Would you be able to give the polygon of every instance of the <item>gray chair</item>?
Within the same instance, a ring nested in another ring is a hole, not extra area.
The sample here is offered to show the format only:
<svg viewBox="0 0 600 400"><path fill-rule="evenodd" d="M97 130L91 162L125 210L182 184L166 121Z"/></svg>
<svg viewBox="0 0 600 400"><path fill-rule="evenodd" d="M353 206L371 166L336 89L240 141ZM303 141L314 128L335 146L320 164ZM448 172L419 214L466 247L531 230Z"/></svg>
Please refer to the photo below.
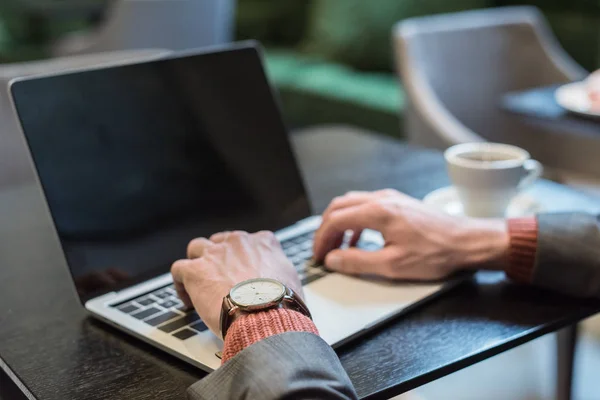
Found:
<svg viewBox="0 0 600 400"><path fill-rule="evenodd" d="M404 20L396 25L393 32L397 64L409 103L404 116L406 134L412 143L443 149L455 144L476 141L490 141L508 143L526 148L532 155L546 165L562 171L567 170L600 175L600 160L596 156L600 151L600 138L580 138L521 123L517 118L511 118L498 106L502 95L510 92L582 79L588 73L568 56L555 39L541 13L534 7L506 7L465 12ZM574 326L558 334L558 399L570 399L576 331Z"/></svg>
<svg viewBox="0 0 600 400"><path fill-rule="evenodd" d="M100 26L89 32L76 32L59 41L53 48L53 54L58 56L144 48L161 48L173 50L179 50L195 48L228 42L232 40L233 32L233 20L235 8L235 0L116 0L106 14L105 20Z"/></svg>
<svg viewBox="0 0 600 400"><path fill-rule="evenodd" d="M596 156L600 151L600 138L576 136L545 126L534 126L509 115L499 107L500 97L508 92L549 85L564 83L584 78L588 73L572 60L560 46L539 11L532 7L507 7L412 19L400 22L393 30L397 62L408 99L408 108L405 113L406 131L411 142L442 149L457 143L484 140L509 143L524 147L546 166L556 170L569 172L600 177L600 160Z"/></svg>

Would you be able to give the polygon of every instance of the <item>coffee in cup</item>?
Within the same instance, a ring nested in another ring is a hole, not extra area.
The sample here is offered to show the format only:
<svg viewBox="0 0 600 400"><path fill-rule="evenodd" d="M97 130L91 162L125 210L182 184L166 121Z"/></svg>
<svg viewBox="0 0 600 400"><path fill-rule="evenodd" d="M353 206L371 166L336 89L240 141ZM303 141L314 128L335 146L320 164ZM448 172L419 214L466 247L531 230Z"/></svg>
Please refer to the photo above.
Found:
<svg viewBox="0 0 600 400"><path fill-rule="evenodd" d="M450 178L456 189L464 210L465 215L476 217L503 217L510 202L519 192L534 183L541 175L543 171L542 165L537 161L532 159L527 151L515 146L503 144L481 142L483 143L467 143L454 146L447 149L444 153Z"/></svg>

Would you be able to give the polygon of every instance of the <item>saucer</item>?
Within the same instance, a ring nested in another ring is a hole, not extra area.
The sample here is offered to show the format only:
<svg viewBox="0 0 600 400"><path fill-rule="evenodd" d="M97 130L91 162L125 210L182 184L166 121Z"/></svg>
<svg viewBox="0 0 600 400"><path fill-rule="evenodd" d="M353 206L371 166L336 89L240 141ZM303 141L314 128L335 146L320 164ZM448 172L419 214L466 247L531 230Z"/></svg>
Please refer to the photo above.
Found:
<svg viewBox="0 0 600 400"><path fill-rule="evenodd" d="M453 186L449 186L434 191L428 194L423 200L424 203L432 206L451 215L460 216L464 215L463 207L458 197L456 190ZM534 197L526 193L521 193L514 198L508 207L505 216L508 217L520 217L533 215L541 210L541 205Z"/></svg>
<svg viewBox="0 0 600 400"><path fill-rule="evenodd" d="M555 100L560 106L571 112L589 117L600 118L600 111L593 109L588 93L587 85L585 81L581 82L575 82L563 85L555 91Z"/></svg>

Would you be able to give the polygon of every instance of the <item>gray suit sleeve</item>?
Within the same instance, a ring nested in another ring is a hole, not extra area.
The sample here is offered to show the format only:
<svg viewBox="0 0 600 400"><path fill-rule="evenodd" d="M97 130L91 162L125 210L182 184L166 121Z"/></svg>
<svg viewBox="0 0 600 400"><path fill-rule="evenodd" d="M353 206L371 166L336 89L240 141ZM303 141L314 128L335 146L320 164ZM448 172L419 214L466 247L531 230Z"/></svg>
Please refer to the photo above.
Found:
<svg viewBox="0 0 600 400"><path fill-rule="evenodd" d="M538 245L532 283L571 295L583 297L600 297L600 225L599 216L582 213L562 213L558 214L538 214Z"/></svg>
<svg viewBox="0 0 600 400"><path fill-rule="evenodd" d="M311 333L291 332L269 337L254 344L245 349L214 372L188 389L188 398L192 400L211 399L276 399L280 400L293 399L322 399L326 400L341 399L357 399L356 393L335 352L319 337Z"/></svg>

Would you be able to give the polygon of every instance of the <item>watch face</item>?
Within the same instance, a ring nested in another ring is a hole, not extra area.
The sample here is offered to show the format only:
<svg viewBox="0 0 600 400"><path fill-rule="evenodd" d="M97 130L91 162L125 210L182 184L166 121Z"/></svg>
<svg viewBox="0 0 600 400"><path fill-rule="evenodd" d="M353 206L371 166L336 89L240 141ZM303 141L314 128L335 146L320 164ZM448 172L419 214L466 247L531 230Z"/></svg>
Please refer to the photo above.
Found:
<svg viewBox="0 0 600 400"><path fill-rule="evenodd" d="M244 307L249 307L265 305L279 301L283 296L285 292L285 286L276 280L266 279L255 279L243 282L235 286L230 292L230 297L235 304Z"/></svg>

